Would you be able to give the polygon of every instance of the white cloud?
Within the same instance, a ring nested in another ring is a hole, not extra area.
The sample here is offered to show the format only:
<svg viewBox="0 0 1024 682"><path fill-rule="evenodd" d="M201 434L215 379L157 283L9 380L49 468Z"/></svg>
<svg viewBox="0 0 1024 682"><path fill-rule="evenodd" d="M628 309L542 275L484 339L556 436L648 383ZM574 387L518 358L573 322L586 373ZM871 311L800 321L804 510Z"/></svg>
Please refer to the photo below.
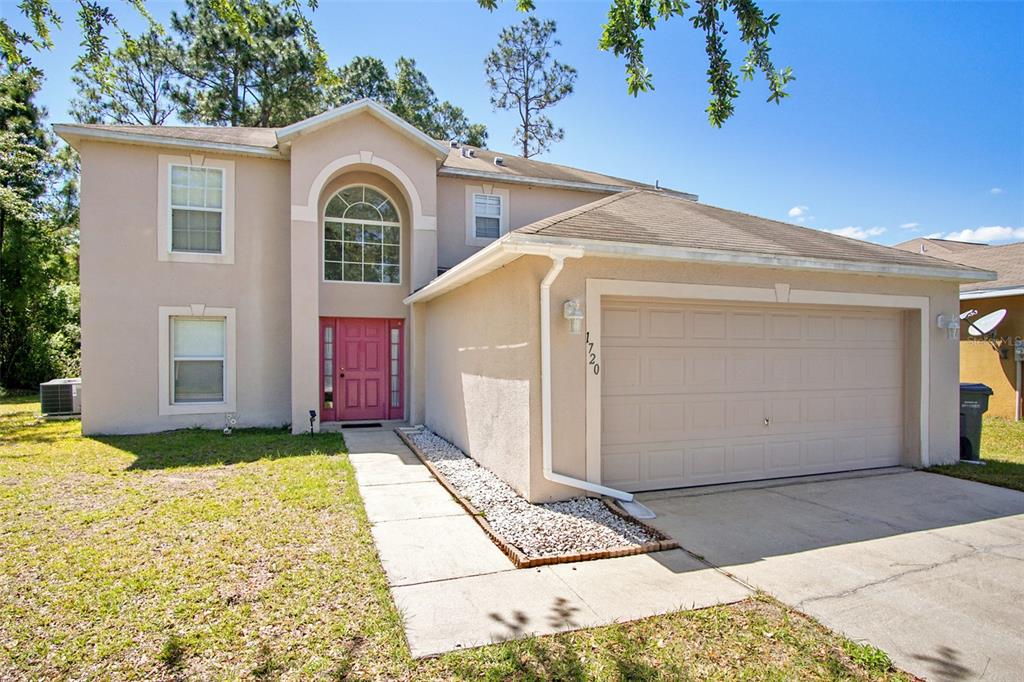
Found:
<svg viewBox="0 0 1024 682"><path fill-rule="evenodd" d="M857 226L848 226L841 228L826 231L830 233L845 237L864 240L881 235L887 230L883 227L872 227L867 229Z"/></svg>
<svg viewBox="0 0 1024 682"><path fill-rule="evenodd" d="M1000 242L1016 240L1024 240L1024 227L992 226L983 226L976 228L969 228L943 235L939 234L928 238L942 238L955 241L982 242Z"/></svg>
<svg viewBox="0 0 1024 682"><path fill-rule="evenodd" d="M1003 189L999 187L994 187L989 190L990 194L994 195L998 195L1004 193Z"/></svg>
<svg viewBox="0 0 1024 682"><path fill-rule="evenodd" d="M809 214L809 206L799 205L791 208L788 212L788 217L795 219L795 222L803 224L810 221L814 221L815 217Z"/></svg>
<svg viewBox="0 0 1024 682"><path fill-rule="evenodd" d="M899 225L900 229L914 230L919 227L919 223L915 222L910 222Z"/></svg>
<svg viewBox="0 0 1024 682"><path fill-rule="evenodd" d="M924 239L939 239L943 238L943 233L939 232L935 232L924 236Z"/></svg>

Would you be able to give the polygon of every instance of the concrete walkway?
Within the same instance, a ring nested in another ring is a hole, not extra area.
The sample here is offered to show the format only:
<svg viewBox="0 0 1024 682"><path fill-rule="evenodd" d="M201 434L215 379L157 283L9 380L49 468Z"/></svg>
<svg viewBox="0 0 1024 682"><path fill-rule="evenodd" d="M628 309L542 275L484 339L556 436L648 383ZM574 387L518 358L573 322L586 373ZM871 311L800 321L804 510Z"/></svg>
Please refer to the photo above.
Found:
<svg viewBox="0 0 1024 682"><path fill-rule="evenodd" d="M692 551L856 641L867 641L885 650L899 667L929 680L1023 680L1024 669L1024 493L934 474L902 470L897 473L723 490L692 489L643 494L639 498L659 515L652 523Z"/></svg>
<svg viewBox="0 0 1024 682"><path fill-rule="evenodd" d="M699 608L738 601L750 596L749 590L680 550L597 561L518 570L390 429L346 430L344 434L377 549L395 602L403 616L409 648L415 658L517 638L631 620L682 609Z"/></svg>

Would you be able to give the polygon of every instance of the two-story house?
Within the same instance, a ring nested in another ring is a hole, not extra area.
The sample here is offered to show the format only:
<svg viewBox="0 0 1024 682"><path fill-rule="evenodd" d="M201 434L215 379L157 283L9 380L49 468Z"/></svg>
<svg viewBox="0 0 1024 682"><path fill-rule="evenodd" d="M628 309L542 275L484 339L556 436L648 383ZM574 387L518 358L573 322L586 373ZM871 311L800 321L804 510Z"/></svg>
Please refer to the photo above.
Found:
<svg viewBox="0 0 1024 682"><path fill-rule="evenodd" d="M280 129L58 125L55 131L81 153L82 428L86 434L154 431L194 426L221 428L230 415L242 426L290 424L295 434L330 423L423 422L498 474L530 500L726 482L898 465L924 465L957 460L957 342L946 322L957 317L960 283L991 278L990 272L701 204L695 196L595 173L433 140L375 103L361 101Z"/></svg>

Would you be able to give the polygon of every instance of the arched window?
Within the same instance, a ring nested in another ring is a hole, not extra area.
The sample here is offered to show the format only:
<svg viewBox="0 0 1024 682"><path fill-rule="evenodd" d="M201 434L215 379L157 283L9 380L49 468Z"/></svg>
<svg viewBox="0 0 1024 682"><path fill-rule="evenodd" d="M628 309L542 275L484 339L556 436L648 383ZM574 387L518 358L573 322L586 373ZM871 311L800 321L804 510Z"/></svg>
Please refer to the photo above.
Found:
<svg viewBox="0 0 1024 682"><path fill-rule="evenodd" d="M398 213L392 201L377 189L362 184L343 188L331 198L325 209L324 240L324 280L335 281L399 284L401 279L400 264L401 254L400 249L401 227Z"/></svg>

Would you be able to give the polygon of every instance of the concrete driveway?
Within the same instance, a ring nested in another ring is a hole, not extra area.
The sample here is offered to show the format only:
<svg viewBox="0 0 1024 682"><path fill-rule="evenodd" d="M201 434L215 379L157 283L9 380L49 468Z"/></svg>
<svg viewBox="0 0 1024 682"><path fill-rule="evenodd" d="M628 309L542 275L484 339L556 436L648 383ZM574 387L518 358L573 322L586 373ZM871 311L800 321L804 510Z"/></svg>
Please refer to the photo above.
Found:
<svg viewBox="0 0 1024 682"><path fill-rule="evenodd" d="M654 523L690 551L857 641L867 641L887 651L899 667L930 680L1024 680L1024 493L928 473L897 470L891 473L748 488L666 491L638 496L659 515Z"/></svg>

